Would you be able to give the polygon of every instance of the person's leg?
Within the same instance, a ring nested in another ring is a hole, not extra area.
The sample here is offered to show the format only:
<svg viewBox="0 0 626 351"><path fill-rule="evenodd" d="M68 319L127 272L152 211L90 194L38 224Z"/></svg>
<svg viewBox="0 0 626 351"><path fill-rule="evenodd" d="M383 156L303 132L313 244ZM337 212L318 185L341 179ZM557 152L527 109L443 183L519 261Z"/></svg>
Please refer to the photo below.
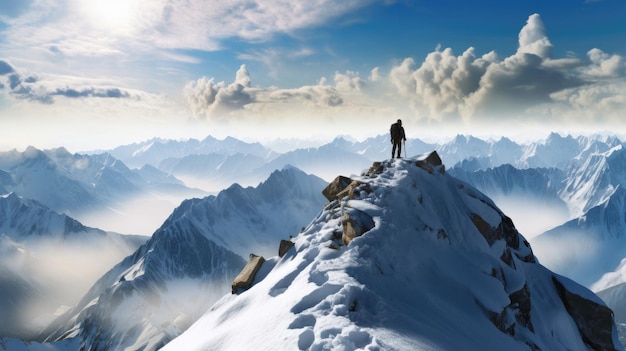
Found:
<svg viewBox="0 0 626 351"><path fill-rule="evenodd" d="M391 156L392 160L395 156L397 144L397 143L394 139L392 149L392 158Z"/></svg>
<svg viewBox="0 0 626 351"><path fill-rule="evenodd" d="M398 144L397 151L397 158L401 158L401 151L402 145L401 141L398 141L397 144Z"/></svg>

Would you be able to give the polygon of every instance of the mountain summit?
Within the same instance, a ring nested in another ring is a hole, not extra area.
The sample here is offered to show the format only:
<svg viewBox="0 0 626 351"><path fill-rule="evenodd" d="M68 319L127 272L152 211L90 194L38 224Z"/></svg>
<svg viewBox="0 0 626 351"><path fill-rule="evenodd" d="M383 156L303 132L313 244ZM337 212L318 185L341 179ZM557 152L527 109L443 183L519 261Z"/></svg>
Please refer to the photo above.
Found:
<svg viewBox="0 0 626 351"><path fill-rule="evenodd" d="M229 350L248 349L252 344L256 350L292 349L311 350L343 349L392 350L621 350L611 310L593 293L575 282L551 272L537 261L528 243L505 214L487 197L471 186L447 174L436 153L411 159L387 161L375 164L369 171L354 179L340 177L323 192L331 200L319 215L293 240L295 244L283 257L268 258L258 272L251 289L222 298L183 334L165 346L163 350Z"/></svg>

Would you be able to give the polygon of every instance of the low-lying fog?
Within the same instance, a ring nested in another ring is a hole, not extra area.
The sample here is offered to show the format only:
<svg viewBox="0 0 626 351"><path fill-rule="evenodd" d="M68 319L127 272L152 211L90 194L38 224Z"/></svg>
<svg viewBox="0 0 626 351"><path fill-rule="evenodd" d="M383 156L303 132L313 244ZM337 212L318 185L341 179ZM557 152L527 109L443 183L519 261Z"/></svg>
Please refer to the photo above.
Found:
<svg viewBox="0 0 626 351"><path fill-rule="evenodd" d="M109 237L93 236L89 238L69 239L62 241L46 239L35 239L19 245L16 249L2 248L4 254L0 259L0 288L14 289L6 292L10 297L10 301L3 301L3 314L15 317L11 326L0 325L0 327L11 329L11 332L26 334L36 332L52 320L56 314L76 305L97 280L125 257L136 250L140 242L135 239L127 241L122 238L113 240ZM27 293L20 293L16 286L22 286ZM2 245L11 245L4 241Z"/></svg>

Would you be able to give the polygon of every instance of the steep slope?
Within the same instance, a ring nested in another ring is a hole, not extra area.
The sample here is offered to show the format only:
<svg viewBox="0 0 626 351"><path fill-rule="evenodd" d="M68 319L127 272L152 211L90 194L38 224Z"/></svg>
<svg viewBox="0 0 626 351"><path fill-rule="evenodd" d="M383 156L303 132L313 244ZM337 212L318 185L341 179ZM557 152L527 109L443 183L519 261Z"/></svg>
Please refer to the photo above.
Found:
<svg viewBox="0 0 626 351"><path fill-rule="evenodd" d="M256 188L245 188L235 185L215 196L184 201L152 236L150 240L136 252L117 265L97 282L76 307L60 318L42 334L41 341L58 341L68 338L79 338L83 349L98 350L155 350L177 336L206 309L229 289L229 284L245 264L244 258L251 252L274 255L278 249L278 240L298 232L305 223L302 218L311 219L324 201L320 191L326 183L320 179L290 167L274 173Z"/></svg>
<svg viewBox="0 0 626 351"><path fill-rule="evenodd" d="M447 175L440 164L427 161L438 157L431 156L425 160L396 160L375 166L340 193L294 240L296 245L282 258L274 257L263 264L252 287L246 291L224 297L182 335L165 346L162 350L239 350L254 345L255 350L297 349L306 350L348 349L389 350L621 350L610 310L590 291L568 279L552 273L537 262L528 244L507 218L491 200L469 185Z"/></svg>
<svg viewBox="0 0 626 351"><path fill-rule="evenodd" d="M580 216L590 209L604 202L614 191L617 186L626 187L626 149L620 144L604 152L596 153L588 153L586 159L582 160L581 164L575 167L571 167L567 172L566 183L559 195L569 204L572 214L576 217Z"/></svg>

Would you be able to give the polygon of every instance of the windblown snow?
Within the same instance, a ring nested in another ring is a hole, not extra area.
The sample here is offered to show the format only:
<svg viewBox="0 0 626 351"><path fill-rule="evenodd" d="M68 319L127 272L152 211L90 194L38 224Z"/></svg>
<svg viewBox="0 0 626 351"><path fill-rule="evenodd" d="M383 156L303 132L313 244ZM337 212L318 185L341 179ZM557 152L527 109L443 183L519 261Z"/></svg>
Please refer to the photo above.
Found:
<svg viewBox="0 0 626 351"><path fill-rule="evenodd" d="M418 168L414 159L384 162L382 173L361 176L353 194L331 202L294 240L295 245L285 256L269 258L261 268L252 287L247 291L225 296L184 333L165 346L163 350L270 350L286 349L317 350L560 350L621 349L610 313L601 300L587 289L568 279L554 274L537 262L529 245L492 201L472 187L446 174L442 166ZM602 345L594 344L597 340L564 302L564 290L589 302L610 317L602 326L593 329L602 335ZM374 227L345 246L342 241L342 215L348 211L356 211L371 217Z"/></svg>

